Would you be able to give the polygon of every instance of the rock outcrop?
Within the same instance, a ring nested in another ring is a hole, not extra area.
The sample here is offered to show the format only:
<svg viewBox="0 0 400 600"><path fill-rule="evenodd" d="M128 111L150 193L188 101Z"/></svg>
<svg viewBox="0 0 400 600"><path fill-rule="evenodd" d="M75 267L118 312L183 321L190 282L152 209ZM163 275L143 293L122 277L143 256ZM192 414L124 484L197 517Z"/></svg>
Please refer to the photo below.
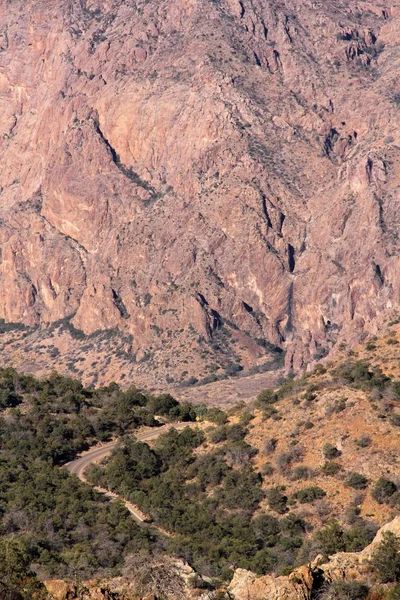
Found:
<svg viewBox="0 0 400 600"><path fill-rule="evenodd" d="M324 563L319 556L311 565L298 568L288 577L284 576L280 577L268 576L257 577L254 573L241 569L237 569L228 590L235 600L257 600L261 598L268 600L310 600L313 594L326 583L338 580L351 580L356 579L363 581L369 571L368 564L377 545L382 539L383 531L391 531L396 535L400 535L400 516L395 519L380 529L372 543L359 553L339 553L330 557L329 561Z"/></svg>
<svg viewBox="0 0 400 600"><path fill-rule="evenodd" d="M0 318L44 329L61 320L85 335L117 329L131 340L122 350L131 356L126 378L154 384L185 380L186 372L200 379L214 375L215 363L230 372L272 360L277 346L286 350L286 367L297 370L329 352L339 340L353 341L365 331L375 333L383 316L399 309L399 196L400 94L398 87L400 4L397 0L386 1L238 0L137 0L33 1L17 0L0 5L0 130L2 165L0 172ZM26 357L44 343L43 337L23 349ZM17 349L11 344L2 351L13 358Z"/></svg>

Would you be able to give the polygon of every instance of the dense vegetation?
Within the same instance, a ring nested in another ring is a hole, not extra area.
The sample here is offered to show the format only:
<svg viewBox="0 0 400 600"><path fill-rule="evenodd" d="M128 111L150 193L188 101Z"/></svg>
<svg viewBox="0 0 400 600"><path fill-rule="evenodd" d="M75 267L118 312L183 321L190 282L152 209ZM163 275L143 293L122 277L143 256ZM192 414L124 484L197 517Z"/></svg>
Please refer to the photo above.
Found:
<svg viewBox="0 0 400 600"><path fill-rule="evenodd" d="M126 554L140 548L147 548L151 543L151 535L134 522L121 502L110 503L100 495L58 467L98 440L107 441L113 435L119 436L143 424L156 426L155 413L187 421L196 417L190 405L180 405L169 394L151 398L134 389L122 392L116 384L96 390L85 388L78 382L55 374L42 381L19 374L11 369L1 369L0 376L0 539L16 537L38 573L44 576L60 576L85 577L98 573L112 573L121 565Z"/></svg>
<svg viewBox="0 0 400 600"><path fill-rule="evenodd" d="M209 434L214 440L216 430L224 427L224 435L218 435L219 445L213 452L204 453L201 445L204 441L204 434L199 430L187 428L179 434L175 429L159 437L153 449L130 438L123 439L110 458L106 467L92 466L88 474L91 481L115 491L136 504L166 530L178 533L168 543L168 550L190 562L199 572L207 575L228 577L232 566L247 568L261 574L280 569L293 564L306 531L306 524L302 519L290 514L280 520L268 514L253 515L263 496L261 488L262 478L252 467L250 460L255 450L243 440L246 430L239 425L221 425Z"/></svg>
<svg viewBox="0 0 400 600"><path fill-rule="evenodd" d="M16 590L11 599L42 598L43 591L35 575L80 578L118 573L127 556L140 552L168 553L186 560L202 575L228 581L234 567L243 567L261 574L272 572L287 573L295 566L311 560L319 553L328 556L339 551L358 551L370 543L376 531L374 524L363 520L354 506L344 525L327 517L324 527L314 530L301 508L310 503L323 502L326 492L311 481L316 470L294 464L301 462L304 450L294 439L287 451L276 455L274 465L266 462L260 474L253 465L257 450L247 443L246 436L254 414L243 409L233 421L220 409L181 405L169 394L147 395L134 388L122 392L116 383L100 389L84 388L79 382L54 374L43 380L18 374L13 369L0 369L0 562L20 556L23 569L14 576L9 566L7 583L0 579L0 584ZM154 528L138 527L121 502L110 503L92 489L67 473L61 466L98 441L109 441L113 436L121 440L105 464L91 467L88 474L91 481L116 492L137 505L160 527L174 535L159 535ZM330 373L331 380L398 400L400 392L395 382L363 363L349 363ZM266 419L281 419L275 404L286 395L303 394L302 402L313 402L319 388L307 378L287 380L278 391L264 390L254 404ZM358 491L368 488L375 502L399 506L399 492L396 483L383 477L372 482L359 473L351 472L344 476L345 486ZM142 425L157 427L164 421L193 421L198 417L215 425L205 430L193 427L160 435L153 447L135 440L134 431ZM333 476L341 470L341 451L327 442L322 449L326 461L320 472L325 476ZM381 571L395 543L391 539L391 546L382 546L382 558L376 557L375 568L382 582L399 577L397 562L388 575ZM302 488L290 494L285 486L263 486L276 469L290 482L309 480ZM276 450L276 439L265 440L265 448L271 456ZM369 447L371 440L364 435L355 441L359 448ZM344 595L350 590L332 588L325 593ZM351 594L361 598L365 590L354 587ZM343 409L339 401L332 410L339 412ZM311 430L313 423L306 421L304 427Z"/></svg>

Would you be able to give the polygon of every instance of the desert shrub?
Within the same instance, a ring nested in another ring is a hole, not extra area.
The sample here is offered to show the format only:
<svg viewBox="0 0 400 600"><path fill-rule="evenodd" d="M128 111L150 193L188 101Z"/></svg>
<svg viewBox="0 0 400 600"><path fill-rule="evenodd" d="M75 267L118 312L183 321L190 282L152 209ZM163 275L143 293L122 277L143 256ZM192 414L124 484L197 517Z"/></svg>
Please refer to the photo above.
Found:
<svg viewBox="0 0 400 600"><path fill-rule="evenodd" d="M397 486L391 481L381 476L375 483L371 492L372 497L380 504L387 503L393 495L397 490Z"/></svg>
<svg viewBox="0 0 400 600"><path fill-rule="evenodd" d="M392 389L395 395L396 399L400 400L400 381L396 381L392 383Z"/></svg>
<svg viewBox="0 0 400 600"><path fill-rule="evenodd" d="M361 448L369 447L371 445L372 441L370 437L366 435L363 435L355 441L356 445L360 447Z"/></svg>
<svg viewBox="0 0 400 600"><path fill-rule="evenodd" d="M230 442L223 447L224 452L226 461L233 466L239 467L243 467L247 465L252 457L254 457L258 452L258 450L245 442L244 440L239 440L234 442Z"/></svg>
<svg viewBox="0 0 400 600"><path fill-rule="evenodd" d="M240 425L244 427L247 427L254 418L254 414L248 411L246 411L242 413L240 417Z"/></svg>
<svg viewBox="0 0 400 600"><path fill-rule="evenodd" d="M290 452L281 452L276 458L276 462L278 469L282 472L287 472L289 468L292 461L292 456Z"/></svg>
<svg viewBox="0 0 400 600"><path fill-rule="evenodd" d="M263 408L267 405L273 404L278 401L278 396L274 391L270 389L268 389L261 391L258 395L256 400L256 404L259 408Z"/></svg>
<svg viewBox="0 0 400 600"><path fill-rule="evenodd" d="M337 399L334 403L328 406L325 412L328 417L334 414L340 413L346 409L346 399L342 398L341 399Z"/></svg>
<svg viewBox="0 0 400 600"><path fill-rule="evenodd" d="M340 380L355 387L369 390L375 388L384 389L390 381L389 377L383 374L380 368L371 369L369 364L363 361L353 362L350 361L343 364L333 371L333 376Z"/></svg>
<svg viewBox="0 0 400 600"><path fill-rule="evenodd" d="M282 489L279 487L274 487L269 490L266 495L269 507L276 512L280 514L284 514L287 510L287 503L288 499L287 496L282 493Z"/></svg>
<svg viewBox="0 0 400 600"><path fill-rule="evenodd" d="M338 472L342 470L342 465L333 461L329 461L324 464L321 470L321 474L328 476L333 476L337 474Z"/></svg>
<svg viewBox="0 0 400 600"><path fill-rule="evenodd" d="M269 462L265 462L262 468L262 471L263 475L269 476L273 474L274 473L274 469L271 463Z"/></svg>
<svg viewBox="0 0 400 600"><path fill-rule="evenodd" d="M315 537L318 549L322 553L327 556L332 555L345 549L344 533L338 522L335 520L330 520L326 526L318 531Z"/></svg>
<svg viewBox="0 0 400 600"><path fill-rule="evenodd" d="M385 596L385 600L400 600L400 583L399 585L398 583L394 585L392 589L388 591L387 595Z"/></svg>
<svg viewBox="0 0 400 600"><path fill-rule="evenodd" d="M341 451L336 448L337 447L329 443L326 443L323 448L323 453L324 457L328 460L331 460L340 456L341 456Z"/></svg>
<svg viewBox="0 0 400 600"><path fill-rule="evenodd" d="M390 506L400 511L400 491L396 491L390 498L390 500L389 502Z"/></svg>
<svg viewBox="0 0 400 600"><path fill-rule="evenodd" d="M390 422L393 426L400 427L400 414L394 414L396 415L392 415L389 420L390 420Z"/></svg>
<svg viewBox="0 0 400 600"><path fill-rule="evenodd" d="M49 597L44 586L35 576L30 567L31 558L23 544L20 540L12 539L5 539L0 542L0 596L5 600L37 600L44 600Z"/></svg>
<svg viewBox="0 0 400 600"><path fill-rule="evenodd" d="M321 600L364 600L367 596L369 592L369 588L364 584L357 581L352 581L338 580L332 582L323 592L320 596Z"/></svg>
<svg viewBox="0 0 400 600"><path fill-rule="evenodd" d="M293 470L290 475L290 479L293 481L297 481L301 480L308 479L312 476L313 472L312 471L309 467L303 466L298 466L293 469Z"/></svg>
<svg viewBox="0 0 400 600"><path fill-rule="evenodd" d="M307 420L304 424L305 429L307 429L308 430L313 428L314 426L314 424L312 422L308 421Z"/></svg>
<svg viewBox="0 0 400 600"><path fill-rule="evenodd" d="M383 583L396 582L400 582L400 538L391 532L389 531L383 533L383 539L375 551L372 557L371 564L377 573L381 582Z"/></svg>
<svg viewBox="0 0 400 600"><path fill-rule="evenodd" d="M296 499L302 504L309 503L313 502L326 496L326 492L321 488L317 486L309 486L311 487L304 488L294 493L293 496Z"/></svg>
<svg viewBox="0 0 400 600"><path fill-rule="evenodd" d="M263 454L268 454L272 453L276 450L277 444L277 440L273 438L266 440L266 442L264 444L262 451Z"/></svg>
<svg viewBox="0 0 400 600"><path fill-rule="evenodd" d="M205 419L206 418L209 422L210 421L218 425L224 425L227 421L227 417L226 413L219 409L215 407L212 407L207 410Z"/></svg>
<svg viewBox="0 0 400 600"><path fill-rule="evenodd" d="M362 550L371 543L375 536L377 530L376 527L368 523L363 522L361 519L358 519L358 523L352 527L348 530L344 532L344 540L345 548L346 552L358 552Z"/></svg>
<svg viewBox="0 0 400 600"><path fill-rule="evenodd" d="M264 419L275 418L279 415L278 411L277 410L274 406L271 405L267 405L263 408L262 412L263 416Z"/></svg>
<svg viewBox="0 0 400 600"><path fill-rule="evenodd" d="M303 458L305 451L303 446L299 444L294 441L292 446L285 452L280 453L276 458L276 462L278 467L281 472L287 472L291 464L295 462L301 462Z"/></svg>
<svg viewBox="0 0 400 600"><path fill-rule="evenodd" d="M345 482L345 485L354 489L361 490L365 489L368 485L368 479L363 475L359 473L353 472L348 475Z"/></svg>
<svg viewBox="0 0 400 600"><path fill-rule="evenodd" d="M226 427L222 425L213 429L209 432L209 438L212 443L217 444L223 442L221 441L226 441L227 437L227 434Z"/></svg>

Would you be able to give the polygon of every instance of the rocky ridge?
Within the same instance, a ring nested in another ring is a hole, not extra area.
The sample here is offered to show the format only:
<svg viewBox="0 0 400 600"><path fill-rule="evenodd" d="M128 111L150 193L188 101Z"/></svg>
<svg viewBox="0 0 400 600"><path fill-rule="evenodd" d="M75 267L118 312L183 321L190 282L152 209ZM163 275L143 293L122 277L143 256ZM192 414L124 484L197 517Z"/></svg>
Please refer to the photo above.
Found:
<svg viewBox="0 0 400 600"><path fill-rule="evenodd" d="M377 546L382 540L383 531L391 531L396 535L400 535L400 516L395 519L380 529L372 543L361 552L345 553L337 553L324 562L321 557L317 557L312 564L303 566L296 569L288 576L268 576L258 577L253 573L240 568L236 570L228 589L229 597L235 600L258 600L263 597L267 600L310 600L317 589L321 588L324 584L342 580L349 581L355 580L364 581L369 580L370 576L369 562ZM53 600L131 600L139 597L134 590L134 583L125 581L121 578L102 582L87 582L79 589L75 585L55 580L46 582L46 587ZM190 586L186 588L186 598L201 598L205 600L211 600L215 596L206 592L199 596L198 592L191 591ZM186 586L195 573L181 565L182 582L186 580ZM155 596L149 595L142 599L152 600ZM169 595L170 600L176 600L177 596Z"/></svg>

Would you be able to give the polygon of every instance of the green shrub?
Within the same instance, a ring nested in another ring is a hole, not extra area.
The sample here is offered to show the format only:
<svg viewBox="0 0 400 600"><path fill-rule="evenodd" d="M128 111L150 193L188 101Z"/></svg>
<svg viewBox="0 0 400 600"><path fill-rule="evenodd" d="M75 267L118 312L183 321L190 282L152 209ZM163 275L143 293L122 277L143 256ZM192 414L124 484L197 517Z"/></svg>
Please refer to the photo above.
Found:
<svg viewBox="0 0 400 600"><path fill-rule="evenodd" d="M365 489L368 485L368 479L363 475L359 473L353 472L348 475L348 476L345 482L345 485L354 489L361 490Z"/></svg>
<svg viewBox="0 0 400 600"><path fill-rule="evenodd" d="M323 453L324 457L328 460L331 460L340 456L341 456L341 451L336 448L336 447L329 443L326 443L323 448Z"/></svg>
<svg viewBox="0 0 400 600"><path fill-rule="evenodd" d="M395 584L391 590L389 590L389 591L385 597L385 600L400 600L400 584Z"/></svg>
<svg viewBox="0 0 400 600"><path fill-rule="evenodd" d="M277 538L280 532L280 524L278 519L270 515L262 514L258 516L253 518L251 522L252 527L258 539L261 540L264 546L271 547L275 545L277 541Z"/></svg>
<svg viewBox="0 0 400 600"><path fill-rule="evenodd" d="M370 437L366 435L364 435L359 438L360 439L355 440L356 445L360 447L361 448L369 447L371 445L372 441Z"/></svg>
<svg viewBox="0 0 400 600"><path fill-rule="evenodd" d="M380 368L370 369L370 365L362 361L355 362L348 362L343 364L333 371L333 376L342 381L357 388L369 390L375 388L382 390L387 386L390 381L389 377L383 374Z"/></svg>
<svg viewBox="0 0 400 600"><path fill-rule="evenodd" d="M338 463L331 461L329 461L324 464L321 470L321 474L328 476L333 476L337 474L338 472L342 470L342 466Z"/></svg>
<svg viewBox="0 0 400 600"><path fill-rule="evenodd" d="M210 441L214 444L217 444L227 440L227 431L225 425L220 426L213 429L209 432L209 437Z"/></svg>
<svg viewBox="0 0 400 600"><path fill-rule="evenodd" d="M391 481L381 476L375 483L371 493L372 497L380 504L387 503L393 495L397 490L397 486Z"/></svg>
<svg viewBox="0 0 400 600"><path fill-rule="evenodd" d="M374 538L376 533L376 529L375 527L365 523L360 519L358 519L358 523L348 530L344 532L344 538L345 548L346 552L358 552L362 550L372 542Z"/></svg>
<svg viewBox="0 0 400 600"><path fill-rule="evenodd" d="M394 414L396 415L392 415L389 420L390 422L393 426L400 427L400 414Z"/></svg>
<svg viewBox="0 0 400 600"><path fill-rule="evenodd" d="M352 581L338 580L332 582L327 589L326 588L320 596L321 600L364 600L367 596L369 592L369 588L364 584L357 581Z"/></svg>
<svg viewBox="0 0 400 600"><path fill-rule="evenodd" d="M37 600L44 600L49 597L44 586L35 576L30 569L30 557L21 541L14 539L5 539L0 542L0 591L1 597L5 600L32 600L33 598Z"/></svg>
<svg viewBox="0 0 400 600"><path fill-rule="evenodd" d="M274 473L274 469L271 463L269 462L265 462L262 468L262 471L263 475L269 476L273 474Z"/></svg>
<svg viewBox="0 0 400 600"><path fill-rule="evenodd" d="M213 407L208 409L205 416L206 420L210 421L218 425L224 425L227 421L227 417L226 413L215 407Z"/></svg>
<svg viewBox="0 0 400 600"><path fill-rule="evenodd" d="M324 528L318 531L315 537L320 552L327 556L332 555L345 549L344 533L338 522L335 520L330 520Z"/></svg>
<svg viewBox="0 0 400 600"><path fill-rule="evenodd" d="M298 491L292 496L296 499L302 504L309 503L313 502L326 496L326 492L321 488L317 486L311 486Z"/></svg>
<svg viewBox="0 0 400 600"><path fill-rule="evenodd" d="M275 487L269 490L266 495L269 507L276 512L280 514L284 514L287 510L287 503L288 499L286 495L283 494L281 488Z"/></svg>
<svg viewBox="0 0 400 600"><path fill-rule="evenodd" d="M257 406L261 408L266 406L265 405L275 404L274 403L278 401L278 396L274 391L270 389L268 389L261 391L258 395L256 401Z"/></svg>
<svg viewBox="0 0 400 600"><path fill-rule="evenodd" d="M374 553L372 557L371 564L378 574L381 583L400 582L400 538L391 532L388 531L383 533L383 539Z"/></svg>

